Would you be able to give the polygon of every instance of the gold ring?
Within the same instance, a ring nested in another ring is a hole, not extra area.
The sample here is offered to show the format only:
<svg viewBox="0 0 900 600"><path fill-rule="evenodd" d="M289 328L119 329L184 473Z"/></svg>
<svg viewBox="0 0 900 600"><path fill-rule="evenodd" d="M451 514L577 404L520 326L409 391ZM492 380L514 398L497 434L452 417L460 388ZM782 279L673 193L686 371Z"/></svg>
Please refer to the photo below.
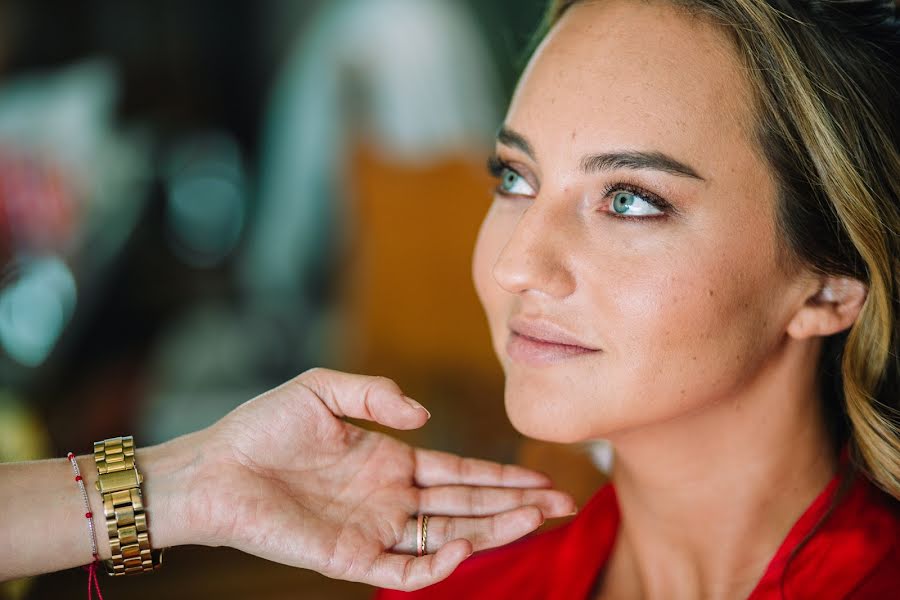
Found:
<svg viewBox="0 0 900 600"><path fill-rule="evenodd" d="M416 553L420 557L427 554L427 528L429 516L420 514L417 517Z"/></svg>

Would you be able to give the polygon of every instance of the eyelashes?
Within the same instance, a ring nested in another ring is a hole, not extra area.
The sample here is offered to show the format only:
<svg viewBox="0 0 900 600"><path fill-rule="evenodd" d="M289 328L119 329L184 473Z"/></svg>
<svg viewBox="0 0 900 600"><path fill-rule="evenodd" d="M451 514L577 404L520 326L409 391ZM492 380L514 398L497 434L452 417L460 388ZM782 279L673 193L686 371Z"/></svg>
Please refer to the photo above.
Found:
<svg viewBox="0 0 900 600"><path fill-rule="evenodd" d="M635 216L603 210L614 218L622 220L645 221L649 219L656 219L677 213L675 207L669 202L660 196L640 186L623 181L616 181L604 185L600 192L601 197L609 198L611 193L623 191L638 197L660 212L655 215ZM511 173L520 178L523 176L509 163L500 158L496 153L487 158L487 171L493 178L501 180L494 190L495 194L505 197L517 197L522 195L516 194L511 194L503 188L505 176Z"/></svg>
<svg viewBox="0 0 900 600"><path fill-rule="evenodd" d="M512 170L509 164L499 158L496 154L493 154L488 157L486 165L488 173L495 178L500 178L504 170L508 169Z"/></svg>
<svg viewBox="0 0 900 600"><path fill-rule="evenodd" d="M673 207L669 202L658 196L640 187L623 182L619 182L606 185L602 191L602 197L607 198L614 192L618 192L623 191L638 197L654 208L661 212L660 214L637 217L621 214L615 214L619 218L635 218L639 219L656 218L675 212Z"/></svg>

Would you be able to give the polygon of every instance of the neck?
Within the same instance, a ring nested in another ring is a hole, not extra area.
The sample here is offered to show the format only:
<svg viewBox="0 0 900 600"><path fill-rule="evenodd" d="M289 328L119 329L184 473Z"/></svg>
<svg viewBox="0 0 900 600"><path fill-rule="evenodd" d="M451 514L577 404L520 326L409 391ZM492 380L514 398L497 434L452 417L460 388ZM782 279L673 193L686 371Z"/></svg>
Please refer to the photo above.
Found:
<svg viewBox="0 0 900 600"><path fill-rule="evenodd" d="M837 463L822 415L814 374L820 348L812 343L790 346L739 393L694 413L669 422L623 433L612 438L616 453L613 477L623 520L607 573L618 572L639 586L631 590L629 597L660 598L688 597L719 598L747 597L793 524L835 474ZM810 373L806 380L797 377L797 373Z"/></svg>

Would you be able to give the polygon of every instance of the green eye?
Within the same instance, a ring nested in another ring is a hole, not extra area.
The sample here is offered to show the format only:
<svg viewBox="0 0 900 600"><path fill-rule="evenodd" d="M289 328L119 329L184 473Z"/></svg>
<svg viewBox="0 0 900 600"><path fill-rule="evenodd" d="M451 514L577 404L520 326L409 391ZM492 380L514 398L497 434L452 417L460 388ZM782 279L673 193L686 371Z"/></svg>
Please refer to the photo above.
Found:
<svg viewBox="0 0 900 600"><path fill-rule="evenodd" d="M662 215L663 211L658 208L655 202L646 198L642 194L630 192L626 189L617 189L614 194L607 209L613 215L620 215L624 217L649 217Z"/></svg>
<svg viewBox="0 0 900 600"><path fill-rule="evenodd" d="M498 174L500 181L497 190L500 193L511 197L515 196L530 197L535 195L535 192L524 177L512 168L507 167L502 169Z"/></svg>
<svg viewBox="0 0 900 600"><path fill-rule="evenodd" d="M623 214L634 204L636 196L630 192L621 191L616 193L613 199L613 208L618 214Z"/></svg>
<svg viewBox="0 0 900 600"><path fill-rule="evenodd" d="M502 175L502 179L501 186L504 191L509 192L513 192L516 185L520 177L516 172L509 169L505 169Z"/></svg>

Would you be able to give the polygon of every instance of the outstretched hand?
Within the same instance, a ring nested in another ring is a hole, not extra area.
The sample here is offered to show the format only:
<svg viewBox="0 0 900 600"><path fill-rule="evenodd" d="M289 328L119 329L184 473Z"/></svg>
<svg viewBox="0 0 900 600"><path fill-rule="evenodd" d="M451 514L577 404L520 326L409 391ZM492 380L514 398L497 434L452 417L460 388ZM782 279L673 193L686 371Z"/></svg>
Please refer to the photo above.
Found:
<svg viewBox="0 0 900 600"><path fill-rule="evenodd" d="M573 513L576 507L570 495L549 488L548 477L521 467L459 457L445 453L414 448L385 434L365 430L345 421L343 417L369 420L396 429L415 429L426 423L430 415L388 379L314 369L240 406L204 432L202 444L208 473L196 485L193 520L201 522L209 545L227 545L276 562L311 569L331 577L368 583L376 586L408 590L424 587L445 578L474 551L506 544L536 529L545 519ZM416 514L429 514L426 556L416 557Z"/></svg>

